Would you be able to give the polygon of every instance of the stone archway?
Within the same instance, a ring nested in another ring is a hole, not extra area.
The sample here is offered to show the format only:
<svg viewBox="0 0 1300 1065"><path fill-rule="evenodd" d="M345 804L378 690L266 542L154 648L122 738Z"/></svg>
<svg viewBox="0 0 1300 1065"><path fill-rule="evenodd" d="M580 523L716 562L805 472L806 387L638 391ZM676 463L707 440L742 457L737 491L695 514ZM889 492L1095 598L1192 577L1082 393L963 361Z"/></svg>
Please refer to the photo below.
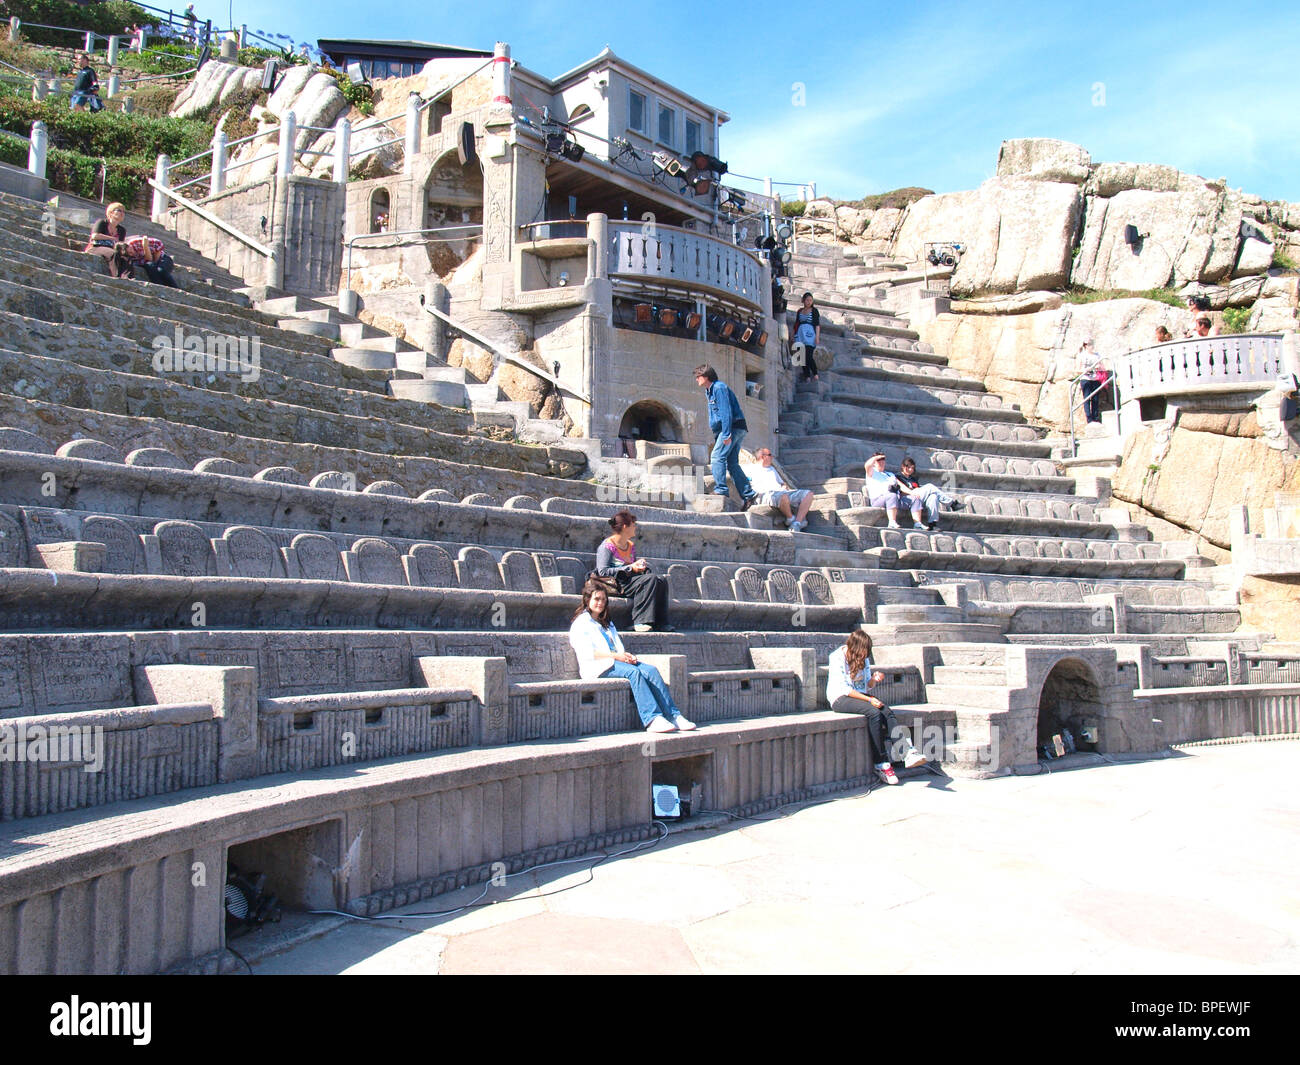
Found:
<svg viewBox="0 0 1300 1065"><path fill-rule="evenodd" d="M1039 758L1043 757L1043 746L1052 744L1055 737L1068 730L1077 751L1101 751L1101 744L1084 740L1084 728L1099 729L1103 713L1098 677L1092 667L1079 659L1066 658L1056 662L1045 679L1039 696L1035 748Z"/></svg>
<svg viewBox="0 0 1300 1065"><path fill-rule="evenodd" d="M618 432L619 438L625 441L645 440L654 443L679 443L682 439L682 427L673 411L664 403L652 400L641 400L628 407L621 419Z"/></svg>
<svg viewBox="0 0 1300 1065"><path fill-rule="evenodd" d="M441 155L431 169L424 186L422 228L431 229L456 226L479 225L483 224L483 173L477 162L461 166L456 152L452 151ZM426 244L429 263L435 273L443 277L464 262L481 238L475 235L466 238Z"/></svg>

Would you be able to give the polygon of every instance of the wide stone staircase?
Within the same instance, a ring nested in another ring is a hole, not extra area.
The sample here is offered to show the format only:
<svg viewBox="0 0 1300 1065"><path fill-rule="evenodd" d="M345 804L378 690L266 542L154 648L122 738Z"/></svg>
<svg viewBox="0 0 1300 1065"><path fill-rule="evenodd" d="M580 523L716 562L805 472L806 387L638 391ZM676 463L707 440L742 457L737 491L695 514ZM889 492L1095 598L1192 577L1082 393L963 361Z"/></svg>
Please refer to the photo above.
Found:
<svg viewBox="0 0 1300 1065"><path fill-rule="evenodd" d="M801 390L782 418L781 457L797 480L819 489L811 531L792 535L763 513L697 513L679 504L638 505L639 553L670 581L672 631L627 635L627 648L660 668L683 711L705 729L646 739L623 680L580 681L566 632L614 501L593 479L582 446L524 446L496 419L400 393L409 352L315 307L245 290L172 237L181 291L112 279L80 248L84 233L49 232L41 204L0 195L0 624L0 872L0 972L138 972L231 968L222 898L229 869L264 872L300 929L314 908L373 913L499 874L656 834L648 805L651 783L676 785L703 810L748 813L866 783L871 770L861 717L827 712L824 662L850 629L864 625L877 640L882 696L951 771L987 774L1036 769L1042 724L1091 728L1091 749L1109 755L1154 751L1176 739L1294 728L1294 709L1275 686L1300 679L1300 660L1237 632L1238 612L1191 554L1161 543L1055 469L1034 429L975 382L955 378L875 293L860 299L830 276L805 275L835 307L822 333L836 360L816 390ZM879 445L896 462L904 450L969 503L935 533L883 530L884 515L862 501L861 461ZM614 620L627 629L627 603L614 602Z"/></svg>

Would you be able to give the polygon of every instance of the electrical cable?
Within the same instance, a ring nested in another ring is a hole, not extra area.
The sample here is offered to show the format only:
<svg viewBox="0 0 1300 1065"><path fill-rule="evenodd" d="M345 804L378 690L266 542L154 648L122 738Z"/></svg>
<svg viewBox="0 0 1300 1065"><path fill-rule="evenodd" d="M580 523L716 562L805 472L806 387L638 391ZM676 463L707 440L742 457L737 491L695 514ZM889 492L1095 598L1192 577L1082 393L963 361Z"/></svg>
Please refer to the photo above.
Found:
<svg viewBox="0 0 1300 1065"><path fill-rule="evenodd" d="M359 915L336 910L309 910L304 912L315 915L336 915L364 921L396 920L450 916L471 909L529 898L542 898L560 894L594 881L594 869L606 861L650 847L655 847L669 835L667 826L663 821L656 820L651 823L662 829L659 836L614 853L600 853L592 862L592 856L542 863L514 873L506 874L505 879L556 866L593 862L586 870L587 879L560 889L536 895L524 895L485 903L481 901L494 884L495 877L489 880L476 898L467 904L449 910L399 914Z"/></svg>

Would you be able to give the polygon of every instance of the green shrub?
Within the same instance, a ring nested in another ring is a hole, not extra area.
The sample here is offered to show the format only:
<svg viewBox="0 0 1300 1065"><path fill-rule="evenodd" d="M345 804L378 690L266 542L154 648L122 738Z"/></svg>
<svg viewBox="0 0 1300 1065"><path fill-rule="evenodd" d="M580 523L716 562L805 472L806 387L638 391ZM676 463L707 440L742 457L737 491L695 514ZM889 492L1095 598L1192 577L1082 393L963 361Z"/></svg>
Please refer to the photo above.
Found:
<svg viewBox="0 0 1300 1065"><path fill-rule="evenodd" d="M1275 247L1272 263L1272 268L1294 273L1300 271L1300 265L1283 251Z"/></svg>
<svg viewBox="0 0 1300 1065"><path fill-rule="evenodd" d="M128 115L108 110L98 113L69 111L66 97L39 102L12 96L0 97L0 128L27 136L34 121L43 120L49 130L51 145L91 156L154 158L164 153L177 158L191 155L209 148L212 128L206 123L190 119L158 118L147 115Z"/></svg>
<svg viewBox="0 0 1300 1065"><path fill-rule="evenodd" d="M803 217L806 207L806 201L786 201L782 203L782 213L784 217Z"/></svg>
<svg viewBox="0 0 1300 1065"><path fill-rule="evenodd" d="M329 71L338 83L343 95L350 105L354 107L364 115L369 116L374 114L375 108L373 100L374 92L373 86L367 83L357 84L352 82L345 72L336 69Z"/></svg>
<svg viewBox="0 0 1300 1065"><path fill-rule="evenodd" d="M1247 332L1252 309L1248 307L1227 307L1223 313L1223 321L1222 334L1237 334Z"/></svg>
<svg viewBox="0 0 1300 1065"><path fill-rule="evenodd" d="M907 187L887 192L868 196L858 201L848 203L848 205L861 209L874 210L885 208L901 209L926 196L934 194L933 190L917 187Z"/></svg>

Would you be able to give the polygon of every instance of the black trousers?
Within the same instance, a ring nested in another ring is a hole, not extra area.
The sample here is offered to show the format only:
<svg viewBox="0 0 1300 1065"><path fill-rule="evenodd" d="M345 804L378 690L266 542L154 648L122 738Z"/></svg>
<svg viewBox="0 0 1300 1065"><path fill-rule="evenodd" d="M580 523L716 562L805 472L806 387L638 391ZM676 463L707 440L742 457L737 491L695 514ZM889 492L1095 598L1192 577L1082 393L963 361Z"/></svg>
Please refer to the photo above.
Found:
<svg viewBox="0 0 1300 1065"><path fill-rule="evenodd" d="M831 708L835 712L860 714L867 716L867 733L872 752L873 765L900 760L893 755L901 753L895 749L896 744L906 744L904 732L892 710L887 705L879 709L867 702L845 695L836 699Z"/></svg>
<svg viewBox="0 0 1300 1065"><path fill-rule="evenodd" d="M662 628L668 625L668 607L669 589L667 579L649 572L632 573L625 570L618 570L614 578L620 595L630 599L634 625L649 625Z"/></svg>
<svg viewBox="0 0 1300 1065"><path fill-rule="evenodd" d="M140 262L136 264L139 268L143 270L151 283L159 284L169 287L180 288L172 274L172 261L169 256L164 256L155 262Z"/></svg>

